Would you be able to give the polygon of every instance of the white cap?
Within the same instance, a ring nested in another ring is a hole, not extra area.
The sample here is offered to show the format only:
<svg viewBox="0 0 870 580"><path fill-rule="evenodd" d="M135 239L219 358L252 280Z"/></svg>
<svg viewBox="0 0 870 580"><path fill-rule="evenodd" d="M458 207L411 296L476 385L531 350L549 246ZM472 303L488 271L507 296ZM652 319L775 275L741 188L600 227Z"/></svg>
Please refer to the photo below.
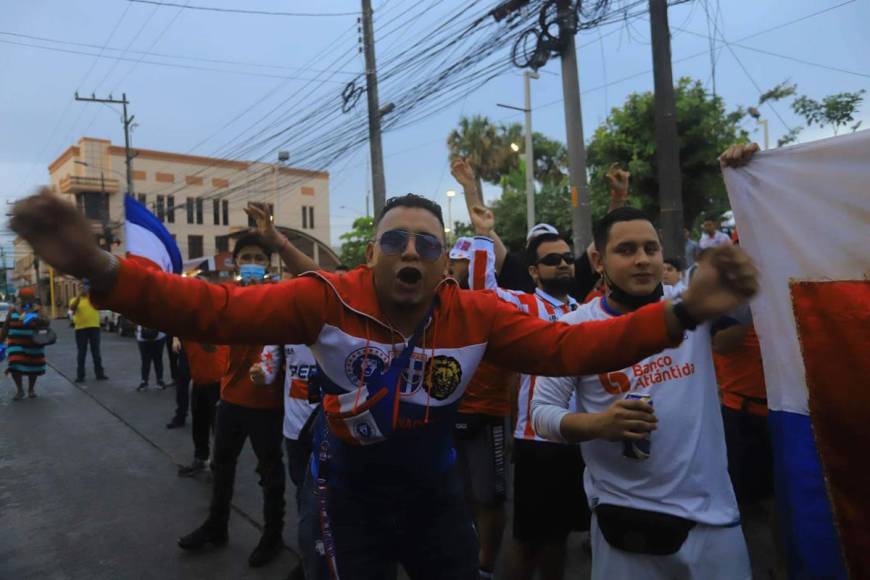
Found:
<svg viewBox="0 0 870 580"><path fill-rule="evenodd" d="M549 224L543 223L539 223L531 228L528 232L527 237L527 245L533 239L541 235L546 234L552 234L559 235L558 230L553 226Z"/></svg>
<svg viewBox="0 0 870 580"><path fill-rule="evenodd" d="M449 253L449 258L455 260L470 260L472 256L471 250L473 239L469 237L459 237Z"/></svg>

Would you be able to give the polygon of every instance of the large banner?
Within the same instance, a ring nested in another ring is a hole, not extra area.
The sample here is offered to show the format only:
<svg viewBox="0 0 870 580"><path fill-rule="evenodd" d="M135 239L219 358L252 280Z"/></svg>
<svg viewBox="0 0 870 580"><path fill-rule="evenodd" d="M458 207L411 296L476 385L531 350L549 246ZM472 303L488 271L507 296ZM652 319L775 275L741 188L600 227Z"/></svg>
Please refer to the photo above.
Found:
<svg viewBox="0 0 870 580"><path fill-rule="evenodd" d="M723 171L743 248L754 258L761 272L761 292L751 306L763 357L770 412L769 418L774 448L778 516L785 535L789 571L791 578L870 578L870 131L757 154L747 166Z"/></svg>

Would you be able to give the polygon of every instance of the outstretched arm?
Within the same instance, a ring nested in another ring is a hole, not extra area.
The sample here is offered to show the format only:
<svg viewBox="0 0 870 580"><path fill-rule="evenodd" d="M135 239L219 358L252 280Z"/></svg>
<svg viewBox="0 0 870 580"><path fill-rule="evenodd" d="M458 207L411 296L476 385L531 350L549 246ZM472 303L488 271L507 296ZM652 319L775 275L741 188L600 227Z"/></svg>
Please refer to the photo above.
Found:
<svg viewBox="0 0 870 580"><path fill-rule="evenodd" d="M483 198L473 168L464 158L458 157L451 162L451 174L463 188L467 208L476 235L488 237L494 241L495 261L496 273L500 273L507 254L507 250L501 239L494 231L495 222L493 213L483 205ZM454 227L451 223L449 227Z"/></svg>

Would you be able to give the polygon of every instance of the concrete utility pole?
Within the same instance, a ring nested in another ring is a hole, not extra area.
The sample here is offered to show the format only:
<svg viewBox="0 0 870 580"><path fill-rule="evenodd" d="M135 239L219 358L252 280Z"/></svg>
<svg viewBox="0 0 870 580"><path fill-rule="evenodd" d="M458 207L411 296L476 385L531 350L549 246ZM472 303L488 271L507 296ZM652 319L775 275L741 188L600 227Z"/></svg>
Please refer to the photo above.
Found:
<svg viewBox="0 0 870 580"><path fill-rule="evenodd" d="M559 35L561 46L561 66L567 138L567 146L569 157L569 176L572 206L573 243L575 256L583 253L592 240L591 208L586 175L586 156L583 132L577 59L574 37L576 33L573 3L569 0L558 0L559 28Z"/></svg>
<svg viewBox="0 0 870 580"><path fill-rule="evenodd" d="M381 117L378 94L376 60L375 55L371 0L362 0L362 23L366 71L370 150L372 169L372 184L375 216L379 216L385 204L386 191L380 121Z"/></svg>
<svg viewBox="0 0 870 580"><path fill-rule="evenodd" d="M526 186L527 208L527 225L529 230L535 225L535 208L534 167L534 160L532 126L531 91L531 79L539 79L539 74L534 71L524 71L524 78L525 139Z"/></svg>
<svg viewBox="0 0 870 580"><path fill-rule="evenodd" d="M663 249L666 257L683 257L685 248L683 232L683 215L680 160L671 59L667 0L650 0L649 4L653 58L655 103L656 154Z"/></svg>
<svg viewBox="0 0 870 580"><path fill-rule="evenodd" d="M122 100L112 99L111 95L106 99L98 99L92 93L92 97L80 97L76 91L74 100L87 102L113 104L121 104L123 107L123 119L125 142L125 155L126 169L127 191L131 196L134 195L132 174L133 176L132 161L134 156L130 147L130 128L136 116L128 117L127 106L129 103L126 98L126 94L122 92Z"/></svg>

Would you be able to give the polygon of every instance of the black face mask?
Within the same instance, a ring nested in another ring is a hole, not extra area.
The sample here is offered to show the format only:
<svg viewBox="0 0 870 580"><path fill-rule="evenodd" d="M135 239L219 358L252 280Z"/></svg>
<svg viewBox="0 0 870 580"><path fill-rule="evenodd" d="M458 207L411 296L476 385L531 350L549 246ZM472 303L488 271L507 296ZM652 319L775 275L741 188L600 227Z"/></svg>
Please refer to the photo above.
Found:
<svg viewBox="0 0 870 580"><path fill-rule="evenodd" d="M540 283L543 290L548 294L555 297L566 296L572 288L574 283L574 279L570 277L565 278L561 277L550 279L540 279Z"/></svg>
<svg viewBox="0 0 870 580"><path fill-rule="evenodd" d="M638 295L630 294L617 286L610 278L605 271L603 276L606 283L608 292L607 297L618 303L626 307L631 310L635 310L649 304L655 303L659 301L663 295L663 286L661 282L657 285L653 291L645 295Z"/></svg>

